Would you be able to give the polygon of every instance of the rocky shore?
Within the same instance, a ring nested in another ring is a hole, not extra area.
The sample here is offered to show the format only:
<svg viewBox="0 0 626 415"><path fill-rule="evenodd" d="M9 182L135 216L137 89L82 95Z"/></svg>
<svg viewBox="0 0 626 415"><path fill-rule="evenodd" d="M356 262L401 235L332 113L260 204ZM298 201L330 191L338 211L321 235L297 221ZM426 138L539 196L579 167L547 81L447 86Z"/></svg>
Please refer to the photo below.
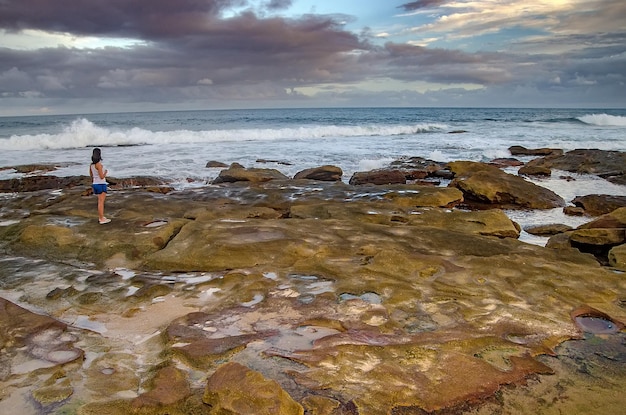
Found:
<svg viewBox="0 0 626 415"><path fill-rule="evenodd" d="M623 186L626 152L511 148L512 155L529 154L539 157L521 166L519 175L506 173L501 166L517 164L515 158L487 163L465 162L439 163L415 157L396 161L385 169L356 173L345 183L340 169L331 165L302 171L292 179L273 169L227 165L212 183L180 191L161 178L113 178L106 208L110 223L99 226L87 177L54 177L54 166L15 166L25 176L0 183L0 412L27 414L299 414L326 415L619 413L626 403L623 391L626 386L626 199L615 195L593 195L566 201L553 192L524 179L524 174L550 175L552 169L597 175ZM502 209L558 209L588 217L586 224L573 229L555 223L527 231L550 236L546 248L518 241L521 229Z"/></svg>

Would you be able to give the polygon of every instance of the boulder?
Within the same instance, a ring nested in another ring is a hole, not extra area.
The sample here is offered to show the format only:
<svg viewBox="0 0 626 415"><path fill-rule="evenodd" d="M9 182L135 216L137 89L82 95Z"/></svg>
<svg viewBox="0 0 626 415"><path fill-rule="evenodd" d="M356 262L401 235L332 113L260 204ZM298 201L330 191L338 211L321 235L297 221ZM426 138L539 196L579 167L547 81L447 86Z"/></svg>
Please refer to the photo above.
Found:
<svg viewBox="0 0 626 415"><path fill-rule="evenodd" d="M12 193L17 192L31 192L41 190L59 189L78 186L88 186L91 182L88 176L59 177L53 176L31 176L19 178L0 180L0 192L8 192Z"/></svg>
<svg viewBox="0 0 626 415"><path fill-rule="evenodd" d="M572 227L564 224L546 224L544 225L538 225L525 227L524 229L527 233L538 236L551 236L555 235L572 230Z"/></svg>
<svg viewBox="0 0 626 415"><path fill-rule="evenodd" d="M231 165L228 169L222 170L218 176L213 182L214 184L225 183L240 182L240 181L257 183L275 180L285 180L289 178L279 171L275 169L245 168Z"/></svg>
<svg viewBox="0 0 626 415"><path fill-rule="evenodd" d="M617 184L626 184L626 152L601 150L597 149L579 149L556 155L554 154L530 161L528 165L535 167L542 167L550 169L557 169L577 173L583 173L597 175Z"/></svg>
<svg viewBox="0 0 626 415"><path fill-rule="evenodd" d="M217 161L211 160L212 161L208 161L206 165L206 168L224 168L229 166L225 163Z"/></svg>
<svg viewBox="0 0 626 415"><path fill-rule="evenodd" d="M281 387L276 381L267 379L261 374L235 362L231 362L221 365L208 380L202 400L211 407L214 413L234 415L304 415L304 408L292 399Z"/></svg>
<svg viewBox="0 0 626 415"><path fill-rule="evenodd" d="M626 207L626 196L603 195L599 194L593 194L591 195L579 196L572 200L572 202L575 206L583 208L586 214L593 216L598 216L607 214L621 207Z"/></svg>
<svg viewBox="0 0 626 415"><path fill-rule="evenodd" d="M348 183L353 185L372 184L382 185L387 184L420 183L422 184L433 183L428 181L420 182L426 179L438 178L447 179L452 179L452 173L445 168L445 163L438 162L420 157L409 157L396 160L390 163L388 168L378 169L365 172L355 172Z"/></svg>
<svg viewBox="0 0 626 415"><path fill-rule="evenodd" d="M550 168L547 168L543 166L534 166L531 164L523 166L518 170L518 174L522 175L533 176L551 176L552 172Z"/></svg>
<svg viewBox="0 0 626 415"><path fill-rule="evenodd" d="M563 212L565 215L572 216L581 216L585 215L585 212L583 208L574 206L567 206L563 208Z"/></svg>
<svg viewBox="0 0 626 415"><path fill-rule="evenodd" d="M564 153L559 149L545 148L533 149L529 149L518 145L513 146L509 147L509 152L513 155L534 156L541 155L539 156L556 155Z"/></svg>
<svg viewBox="0 0 626 415"><path fill-rule="evenodd" d="M620 256L623 248L615 249L626 242L626 207L616 209L616 210L608 214L603 215L592 221L580 226L576 230L569 231L551 238L546 246L554 248L573 247L582 252L592 254L603 264L620 263ZM613 254L609 253L613 250Z"/></svg>
<svg viewBox="0 0 626 415"><path fill-rule="evenodd" d="M293 179L303 179L325 181L340 181L342 177L343 173L342 169L338 167L330 165L326 165L318 167L302 170L295 175Z"/></svg>
<svg viewBox="0 0 626 415"><path fill-rule="evenodd" d="M626 233L624 228L592 228L588 229L578 229L573 231L570 236L571 241L579 244L594 245L608 245L613 246L626 242Z"/></svg>
<svg viewBox="0 0 626 415"><path fill-rule="evenodd" d="M608 259L611 266L623 271L626 271L626 244L621 244L611 249L608 254Z"/></svg>
<svg viewBox="0 0 626 415"><path fill-rule="evenodd" d="M396 168L404 171L407 179L422 179L428 177L442 177L437 175L438 173L445 169L445 163L435 161L419 157L409 157L407 158L402 158L394 161L388 166L391 168Z"/></svg>
<svg viewBox="0 0 626 415"><path fill-rule="evenodd" d="M529 182L518 176L508 174L493 166L483 163L460 161L447 164L455 174L455 178L450 185L459 189L463 192L465 200L486 204L497 205L510 208L548 209L563 206L565 202L562 198L552 191Z"/></svg>
<svg viewBox="0 0 626 415"><path fill-rule="evenodd" d="M405 171L398 169L379 169L365 172L355 172L348 182L352 185L375 184L378 185L399 184L403 184L407 181Z"/></svg>
<svg viewBox="0 0 626 415"><path fill-rule="evenodd" d="M615 210L607 214L601 216L592 221L582 225L578 227L579 229L602 228L626 228L626 207L622 207Z"/></svg>
<svg viewBox="0 0 626 415"><path fill-rule="evenodd" d="M568 232L560 233L554 235L550 237L546 243L546 248L556 249L561 250L569 250L573 249L570 239L571 231Z"/></svg>
<svg viewBox="0 0 626 415"><path fill-rule="evenodd" d="M515 158L497 158L490 161L489 164L493 165L500 168L507 167L515 167L522 166L525 164L519 160Z"/></svg>
<svg viewBox="0 0 626 415"><path fill-rule="evenodd" d="M496 167L486 163L475 162L471 161L455 161L447 164L446 167L449 170L454 174L454 178L468 177L476 173L483 171L493 172L498 171L502 171Z"/></svg>
<svg viewBox="0 0 626 415"><path fill-rule="evenodd" d="M584 253L588 253L594 255L599 262L604 265L609 265L609 252L615 247L626 242L626 238L625 229L621 228L611 228L607 229L599 228L593 228L589 229L578 229L569 233L569 244L573 247Z"/></svg>

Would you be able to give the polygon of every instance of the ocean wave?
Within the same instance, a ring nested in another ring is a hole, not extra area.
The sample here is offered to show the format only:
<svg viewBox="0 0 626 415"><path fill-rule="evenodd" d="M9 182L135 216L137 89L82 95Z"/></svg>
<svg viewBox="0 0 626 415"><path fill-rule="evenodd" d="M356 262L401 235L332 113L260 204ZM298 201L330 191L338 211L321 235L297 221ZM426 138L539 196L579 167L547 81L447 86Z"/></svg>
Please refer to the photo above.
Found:
<svg viewBox="0 0 626 415"><path fill-rule="evenodd" d="M446 125L434 123L411 125L374 125L356 126L314 125L290 128L258 129L234 129L194 131L188 130L160 131L155 132L140 128L134 128L117 130L101 127L84 118L80 118L63 128L62 132L55 134L15 135L5 139L0 139L0 150L72 149L99 146L106 147L190 143L291 140L303 140L330 137L396 136L417 134L441 131L447 128Z"/></svg>
<svg viewBox="0 0 626 415"><path fill-rule="evenodd" d="M626 116L616 116L603 113L601 114L589 114L576 118L586 124L600 126L615 126L626 127Z"/></svg>

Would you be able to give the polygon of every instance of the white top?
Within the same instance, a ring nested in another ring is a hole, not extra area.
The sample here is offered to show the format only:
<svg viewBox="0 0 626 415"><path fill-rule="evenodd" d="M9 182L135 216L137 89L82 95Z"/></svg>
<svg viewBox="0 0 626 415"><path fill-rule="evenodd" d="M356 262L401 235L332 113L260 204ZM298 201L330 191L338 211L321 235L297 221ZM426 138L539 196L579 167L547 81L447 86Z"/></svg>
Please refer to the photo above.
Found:
<svg viewBox="0 0 626 415"><path fill-rule="evenodd" d="M106 179L107 178L101 179L100 177L97 169L95 166L95 164L91 164L90 168L92 173L93 179L93 184L107 184ZM104 170L104 166L102 166L103 172Z"/></svg>

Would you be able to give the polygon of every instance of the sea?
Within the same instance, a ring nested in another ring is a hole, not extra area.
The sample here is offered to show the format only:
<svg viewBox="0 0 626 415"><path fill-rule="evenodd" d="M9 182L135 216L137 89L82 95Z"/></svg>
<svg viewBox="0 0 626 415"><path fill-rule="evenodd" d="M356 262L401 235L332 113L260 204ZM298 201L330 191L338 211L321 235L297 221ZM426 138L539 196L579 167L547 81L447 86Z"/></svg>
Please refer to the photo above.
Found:
<svg viewBox="0 0 626 415"><path fill-rule="evenodd" d="M49 174L60 176L87 175L93 147L102 147L103 162L112 177L153 176L169 179L179 189L209 185L221 169L205 167L210 160L228 164L236 162L246 167L275 168L290 177L302 170L323 165L336 165L344 171L343 181L348 182L353 173L385 167L392 161L408 157L420 157L441 162L464 160L487 162L496 158L511 157L509 147L516 145L532 148L557 148L566 151L580 148L626 151L626 109L414 108L330 108L308 109L287 108L283 109L210 110L0 117L0 180L21 176L7 167L27 164L52 163L63 166ZM588 194L626 195L626 186L619 186L597 177L566 172L554 172L551 178L529 179L558 193L569 203L576 196ZM564 216L561 209L540 212L512 211L506 212L521 225L563 223L577 226L589 218ZM520 237L532 243L545 243L544 239L524 234ZM529 161L528 157L517 157L522 161Z"/></svg>

